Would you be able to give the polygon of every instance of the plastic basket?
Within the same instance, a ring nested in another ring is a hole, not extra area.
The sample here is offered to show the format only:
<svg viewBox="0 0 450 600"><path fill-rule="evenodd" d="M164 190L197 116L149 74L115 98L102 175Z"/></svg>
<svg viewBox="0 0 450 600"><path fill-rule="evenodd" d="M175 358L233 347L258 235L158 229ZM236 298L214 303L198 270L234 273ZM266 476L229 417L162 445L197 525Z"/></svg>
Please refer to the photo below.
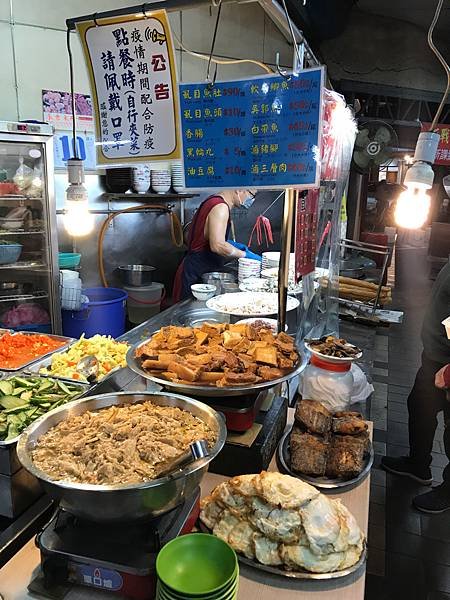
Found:
<svg viewBox="0 0 450 600"><path fill-rule="evenodd" d="M59 253L59 267L66 269L72 269L78 267L80 263L81 259L81 254L77 253Z"/></svg>
<svg viewBox="0 0 450 600"><path fill-rule="evenodd" d="M9 244L7 245L0 245L0 264L4 264L15 263L19 258L21 254L23 246L20 244Z"/></svg>

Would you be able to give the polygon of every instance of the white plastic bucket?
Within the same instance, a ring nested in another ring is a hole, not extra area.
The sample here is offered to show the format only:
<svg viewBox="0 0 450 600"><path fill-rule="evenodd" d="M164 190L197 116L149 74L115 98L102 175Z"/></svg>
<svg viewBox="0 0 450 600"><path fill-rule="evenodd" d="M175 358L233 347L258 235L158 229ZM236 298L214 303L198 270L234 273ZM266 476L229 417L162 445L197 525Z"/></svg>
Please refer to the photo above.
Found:
<svg viewBox="0 0 450 600"><path fill-rule="evenodd" d="M127 305L129 322L136 324L142 323L161 311L160 310L161 302L164 296L164 285L158 282L154 282L148 286L134 287L130 287L124 286L124 290L128 293Z"/></svg>

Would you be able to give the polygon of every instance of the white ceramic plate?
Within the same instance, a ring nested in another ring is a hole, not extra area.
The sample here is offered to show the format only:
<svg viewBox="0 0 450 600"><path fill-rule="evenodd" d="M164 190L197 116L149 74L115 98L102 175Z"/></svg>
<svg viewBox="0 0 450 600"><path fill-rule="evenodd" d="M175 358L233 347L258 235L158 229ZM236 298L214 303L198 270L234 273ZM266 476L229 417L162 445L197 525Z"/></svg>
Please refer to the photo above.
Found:
<svg viewBox="0 0 450 600"><path fill-rule="evenodd" d="M241 316L264 316L278 314L278 296L276 293L258 292L239 292L237 293L230 293L217 296L207 301L206 306L210 309L220 313ZM288 296L287 301L287 311L291 311L299 306L299 301L295 298Z"/></svg>
<svg viewBox="0 0 450 600"><path fill-rule="evenodd" d="M305 341L305 348L314 355L331 363L338 363L353 362L360 359L363 354L361 350L356 356L352 357L336 357L323 354L315 350Z"/></svg>

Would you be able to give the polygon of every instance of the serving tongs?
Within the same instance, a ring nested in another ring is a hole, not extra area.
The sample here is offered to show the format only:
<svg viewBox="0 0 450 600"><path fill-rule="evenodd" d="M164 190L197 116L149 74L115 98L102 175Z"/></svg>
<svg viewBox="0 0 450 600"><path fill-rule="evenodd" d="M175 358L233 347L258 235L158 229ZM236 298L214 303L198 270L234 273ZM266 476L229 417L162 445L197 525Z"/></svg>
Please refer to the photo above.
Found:
<svg viewBox="0 0 450 600"><path fill-rule="evenodd" d="M97 383L99 368L99 363L97 358L93 355L87 355L81 359L77 364L76 368L77 372L81 374L90 384Z"/></svg>
<svg viewBox="0 0 450 600"><path fill-rule="evenodd" d="M207 458L210 454L206 440L202 439L193 442L189 445L189 449L164 467L162 471L159 471L158 478L176 474L187 466L191 466L205 458Z"/></svg>

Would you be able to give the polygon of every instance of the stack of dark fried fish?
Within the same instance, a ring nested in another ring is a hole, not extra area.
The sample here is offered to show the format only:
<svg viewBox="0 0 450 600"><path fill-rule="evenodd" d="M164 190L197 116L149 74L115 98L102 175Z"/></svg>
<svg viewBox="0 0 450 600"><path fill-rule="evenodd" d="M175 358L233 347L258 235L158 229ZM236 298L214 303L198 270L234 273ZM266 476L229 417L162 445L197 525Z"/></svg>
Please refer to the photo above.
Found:
<svg viewBox="0 0 450 600"><path fill-rule="evenodd" d="M173 382L192 385L223 387L242 386L249 386L259 382L277 379L292 371L298 361L298 355L292 338L285 333L273 334L271 330L251 324L227 324L205 323L199 328L169 326L163 328L152 337L150 341L137 349L136 356L141 362L142 368L150 374Z"/></svg>
<svg viewBox="0 0 450 600"><path fill-rule="evenodd" d="M338 412L333 415L328 409L319 402L311 400L302 400L297 405L295 415L295 422L290 439L291 467L294 471L307 475L320 477L325 475L330 478L349 479L355 477L362 471L364 464L364 456L370 445L367 424L358 412Z"/></svg>

